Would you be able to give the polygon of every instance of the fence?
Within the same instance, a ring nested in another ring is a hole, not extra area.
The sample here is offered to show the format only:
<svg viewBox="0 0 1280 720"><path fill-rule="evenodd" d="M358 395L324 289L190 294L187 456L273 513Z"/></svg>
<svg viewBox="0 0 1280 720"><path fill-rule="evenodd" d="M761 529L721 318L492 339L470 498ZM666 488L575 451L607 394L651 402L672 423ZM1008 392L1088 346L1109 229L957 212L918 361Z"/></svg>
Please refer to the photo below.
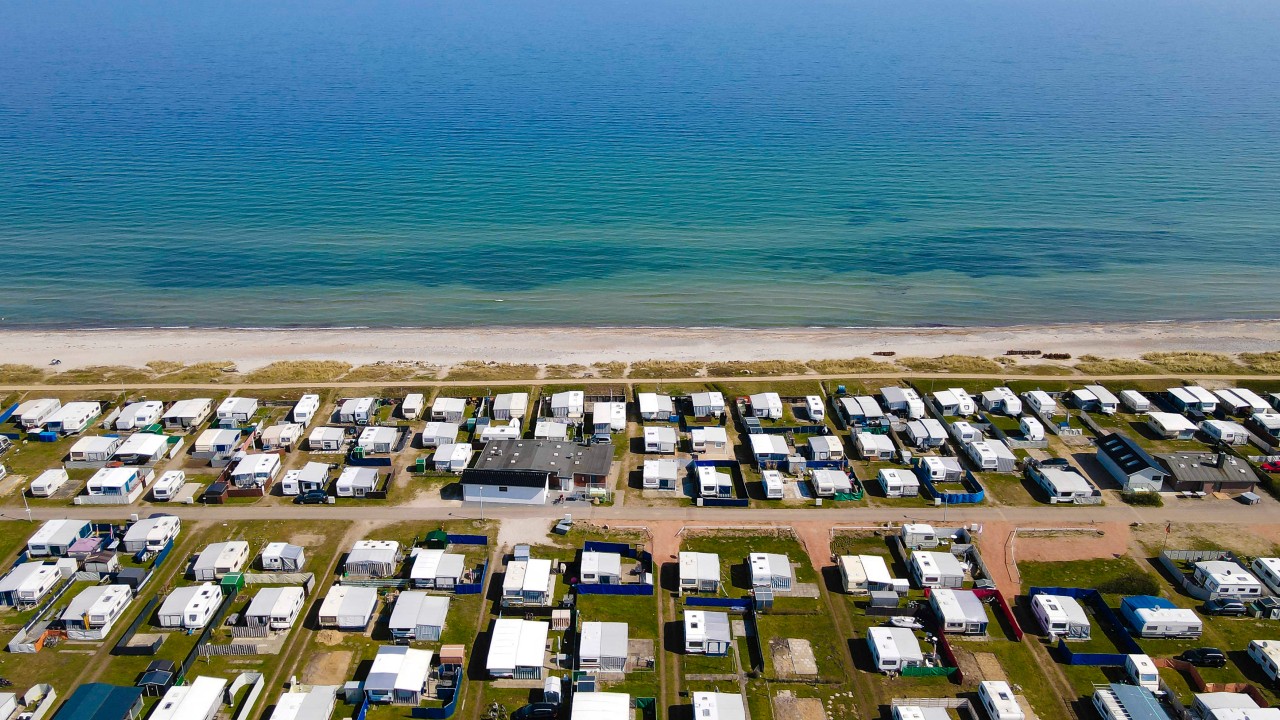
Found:
<svg viewBox="0 0 1280 720"><path fill-rule="evenodd" d="M949 676L953 673L957 672L957 668L952 666L910 666L902 668L900 674L904 677L945 677Z"/></svg>
<svg viewBox="0 0 1280 720"><path fill-rule="evenodd" d="M749 598L730 598L686 596L683 603L688 607L704 607L731 610L744 613L749 611L753 605Z"/></svg>
<svg viewBox="0 0 1280 720"><path fill-rule="evenodd" d="M582 552L616 553L626 558L638 561L642 570L646 568L651 570L653 566L651 554L630 544L595 541L585 541ZM629 583L627 584L578 584L577 589L580 594L591 595L627 595L634 596L654 594L654 585L649 583Z"/></svg>
<svg viewBox="0 0 1280 720"><path fill-rule="evenodd" d="M653 595L655 587L651 584L578 584L577 589L578 593L584 595L601 595L632 596Z"/></svg>
<svg viewBox="0 0 1280 720"><path fill-rule="evenodd" d="M1205 600L1226 596L1234 597L1234 595L1214 592L1195 582L1193 575L1185 572L1176 564L1180 562L1195 563L1195 562L1220 560L1234 563L1247 572L1235 555L1229 551L1215 550L1165 550L1160 554L1158 561L1170 576L1177 581L1185 592L1195 598Z"/></svg>
<svg viewBox="0 0 1280 720"><path fill-rule="evenodd" d="M202 654L203 650L214 630L222 625L223 620L233 604L238 594L238 589L233 586L226 588L226 594L216 613L200 634L195 645L182 662L176 676L176 685L185 683L186 675L190 668Z"/></svg>
<svg viewBox="0 0 1280 720"><path fill-rule="evenodd" d="M956 683L964 683L964 674L957 661L954 649L951 644L946 633L940 631L935 634L938 640L937 647L944 660L947 662L947 666L955 668L954 673Z"/></svg>
<svg viewBox="0 0 1280 720"><path fill-rule="evenodd" d="M352 466L371 467L392 467L392 457L362 457L351 454L347 456L347 464Z"/></svg>
<svg viewBox="0 0 1280 720"><path fill-rule="evenodd" d="M998 589L976 588L973 591L978 598L984 600L994 598L997 607L1010 628L1016 640L1020 641L1023 639L1024 633L1013 612L1003 595Z"/></svg>
<svg viewBox="0 0 1280 720"><path fill-rule="evenodd" d="M484 546L489 544L489 540L486 535L454 534L447 534L447 539L450 544L469 545L477 545Z"/></svg>
<svg viewBox="0 0 1280 720"><path fill-rule="evenodd" d="M985 490L972 472L966 469L959 484L967 491L962 493L951 491L944 492L939 490L930 477L924 472L916 472L920 482L931 497L937 498L947 505L956 504L981 504L985 498Z"/></svg>
<svg viewBox="0 0 1280 720"><path fill-rule="evenodd" d="M459 595L471 595L482 594L484 590L484 586L489 560L486 558L484 562L480 567L479 575L475 582L467 583L456 583L453 589L454 594Z"/></svg>
<svg viewBox="0 0 1280 720"><path fill-rule="evenodd" d="M247 672L239 675L226 690L227 705L232 705L236 694L243 686L251 684L251 689L242 702L240 707L231 720L243 720L251 715L258 699L265 688L265 682L262 674L257 672Z"/></svg>
<svg viewBox="0 0 1280 720"><path fill-rule="evenodd" d="M696 505L700 507L727 507L742 508L749 507L750 503L749 499L743 498L695 498Z"/></svg>
<svg viewBox="0 0 1280 720"><path fill-rule="evenodd" d="M367 697L364 697L359 708L355 715L353 716L352 720L365 720L369 709L369 703Z"/></svg>
<svg viewBox="0 0 1280 720"><path fill-rule="evenodd" d="M0 413L0 423L7 421L17 410L20 405L19 403L13 403L13 404Z"/></svg>
<svg viewBox="0 0 1280 720"><path fill-rule="evenodd" d="M111 655L126 656L153 655L156 650L156 646L131 646L130 643L142 625L149 620L152 614L160 604L161 600L158 596L150 599L122 636L111 650Z"/></svg>
<svg viewBox="0 0 1280 720"><path fill-rule="evenodd" d="M199 646L201 656L206 658L213 657L255 656L260 653L258 645L245 643L233 643L216 645L212 644L206 644Z"/></svg>
<svg viewBox="0 0 1280 720"><path fill-rule="evenodd" d="M1120 619L1108 605L1097 590L1089 588L1038 587L1029 588L1028 599L1041 594L1071 597L1088 605L1093 611L1095 616L1104 627L1104 631L1110 630L1109 636L1117 646L1119 653L1079 653L1072 651L1066 641L1060 639L1058 649L1067 665L1124 665L1126 655L1143 653L1141 647L1128 633Z"/></svg>

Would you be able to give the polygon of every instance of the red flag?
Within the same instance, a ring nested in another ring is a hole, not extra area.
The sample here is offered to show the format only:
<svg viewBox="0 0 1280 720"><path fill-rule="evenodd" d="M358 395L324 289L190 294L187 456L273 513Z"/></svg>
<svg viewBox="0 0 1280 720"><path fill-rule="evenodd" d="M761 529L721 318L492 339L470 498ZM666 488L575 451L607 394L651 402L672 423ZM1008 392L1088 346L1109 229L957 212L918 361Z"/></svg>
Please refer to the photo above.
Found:
<svg viewBox="0 0 1280 720"><path fill-rule="evenodd" d="M1165 532L1168 534L1171 532L1171 522L1167 524Z"/></svg>

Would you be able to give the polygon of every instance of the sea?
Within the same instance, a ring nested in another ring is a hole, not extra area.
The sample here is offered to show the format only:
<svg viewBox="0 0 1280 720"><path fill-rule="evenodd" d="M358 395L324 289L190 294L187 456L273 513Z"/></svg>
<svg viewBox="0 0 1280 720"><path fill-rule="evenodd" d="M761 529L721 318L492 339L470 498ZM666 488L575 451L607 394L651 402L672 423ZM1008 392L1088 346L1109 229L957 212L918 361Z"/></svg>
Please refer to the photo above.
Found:
<svg viewBox="0 0 1280 720"><path fill-rule="evenodd" d="M1280 2L1262 0L307 0L207 2L46 0L0 3L0 328L141 327L691 326L772 327L952 326L1277 317L1280 287Z"/></svg>

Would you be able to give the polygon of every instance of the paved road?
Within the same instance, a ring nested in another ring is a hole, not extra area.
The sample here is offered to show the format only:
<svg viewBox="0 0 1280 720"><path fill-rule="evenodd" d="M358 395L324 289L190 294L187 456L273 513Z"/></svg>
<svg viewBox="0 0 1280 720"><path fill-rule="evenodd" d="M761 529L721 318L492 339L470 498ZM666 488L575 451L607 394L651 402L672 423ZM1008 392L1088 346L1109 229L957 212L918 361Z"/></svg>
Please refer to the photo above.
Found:
<svg viewBox="0 0 1280 720"><path fill-rule="evenodd" d="M32 519L74 518L85 519L125 519L135 513L167 512L192 521L268 520L280 519L366 521L435 520L450 518L521 519L543 517L550 521L570 512L574 518L602 523L660 521L680 521L692 524L787 524L802 522L873 525L878 523L914 520L950 525L999 521L1041 526L1051 525L1076 526L1107 522L1263 524L1280 521L1267 504L1249 507L1228 501L1202 500L1176 500L1161 508L1135 507L1120 504L1075 508L1041 507L899 508L872 507L839 509L793 508L728 509L724 508L621 506L608 507L576 506L549 506L526 507L508 506L416 507L394 506L311 506L183 505L143 508L131 506L80 506L30 509ZM25 521L27 512L20 506L0 507L0 518Z"/></svg>
<svg viewBox="0 0 1280 720"><path fill-rule="evenodd" d="M1215 375L1192 373L1173 373L1093 376L1081 375L989 374L893 372L861 374L802 374L798 375L662 378L586 378L474 380L414 380L299 382L275 383L167 383L150 381L137 383L1 385L0 391L114 391L163 388L168 389L271 390L280 389L336 388L431 387L494 387L540 385L611 385L728 382L762 383L795 381L909 379L913 380L1078 381L1130 381L1159 379L1209 381L1280 380L1280 375L1239 374L1231 375Z"/></svg>

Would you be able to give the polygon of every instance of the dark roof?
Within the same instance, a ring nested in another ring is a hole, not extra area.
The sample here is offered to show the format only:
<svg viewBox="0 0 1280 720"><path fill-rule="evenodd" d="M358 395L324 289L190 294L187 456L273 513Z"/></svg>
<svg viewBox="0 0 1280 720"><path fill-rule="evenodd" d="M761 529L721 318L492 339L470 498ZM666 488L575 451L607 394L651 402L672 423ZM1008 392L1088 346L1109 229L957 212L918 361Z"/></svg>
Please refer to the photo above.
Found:
<svg viewBox="0 0 1280 720"><path fill-rule="evenodd" d="M1162 709L1159 701L1151 691L1138 686L1119 683L1112 683L1108 688L1125 712L1127 718L1131 720L1167 720L1168 716Z"/></svg>
<svg viewBox="0 0 1280 720"><path fill-rule="evenodd" d="M466 485L499 486L509 486L543 488L549 485L553 474L546 471L508 469L484 470L471 468L463 471L461 475L461 484Z"/></svg>
<svg viewBox="0 0 1280 720"><path fill-rule="evenodd" d="M1252 488L1257 481L1257 477L1247 463L1227 454L1187 452L1183 453L1164 454L1159 456L1174 478L1175 488L1184 483L1191 485L1222 485Z"/></svg>
<svg viewBox="0 0 1280 720"><path fill-rule="evenodd" d="M566 441L514 439L489 440L474 467L478 470L534 470L553 473L558 477L570 477L577 473L603 477L608 475L613 459L613 446L608 444L583 445Z"/></svg>
<svg viewBox="0 0 1280 720"><path fill-rule="evenodd" d="M139 704L143 693L142 688L117 686L103 683L91 683L77 687L53 717L53 720L124 720L134 717L133 709Z"/></svg>
<svg viewBox="0 0 1280 720"><path fill-rule="evenodd" d="M1153 468L1167 475L1167 470L1133 440L1126 436L1118 433L1110 433L1098 439L1096 443L1099 453L1106 455L1124 472L1129 475L1148 469Z"/></svg>
<svg viewBox="0 0 1280 720"><path fill-rule="evenodd" d="M174 661L165 659L153 660L148 664L147 669L148 672L155 671L174 672L178 668Z"/></svg>

